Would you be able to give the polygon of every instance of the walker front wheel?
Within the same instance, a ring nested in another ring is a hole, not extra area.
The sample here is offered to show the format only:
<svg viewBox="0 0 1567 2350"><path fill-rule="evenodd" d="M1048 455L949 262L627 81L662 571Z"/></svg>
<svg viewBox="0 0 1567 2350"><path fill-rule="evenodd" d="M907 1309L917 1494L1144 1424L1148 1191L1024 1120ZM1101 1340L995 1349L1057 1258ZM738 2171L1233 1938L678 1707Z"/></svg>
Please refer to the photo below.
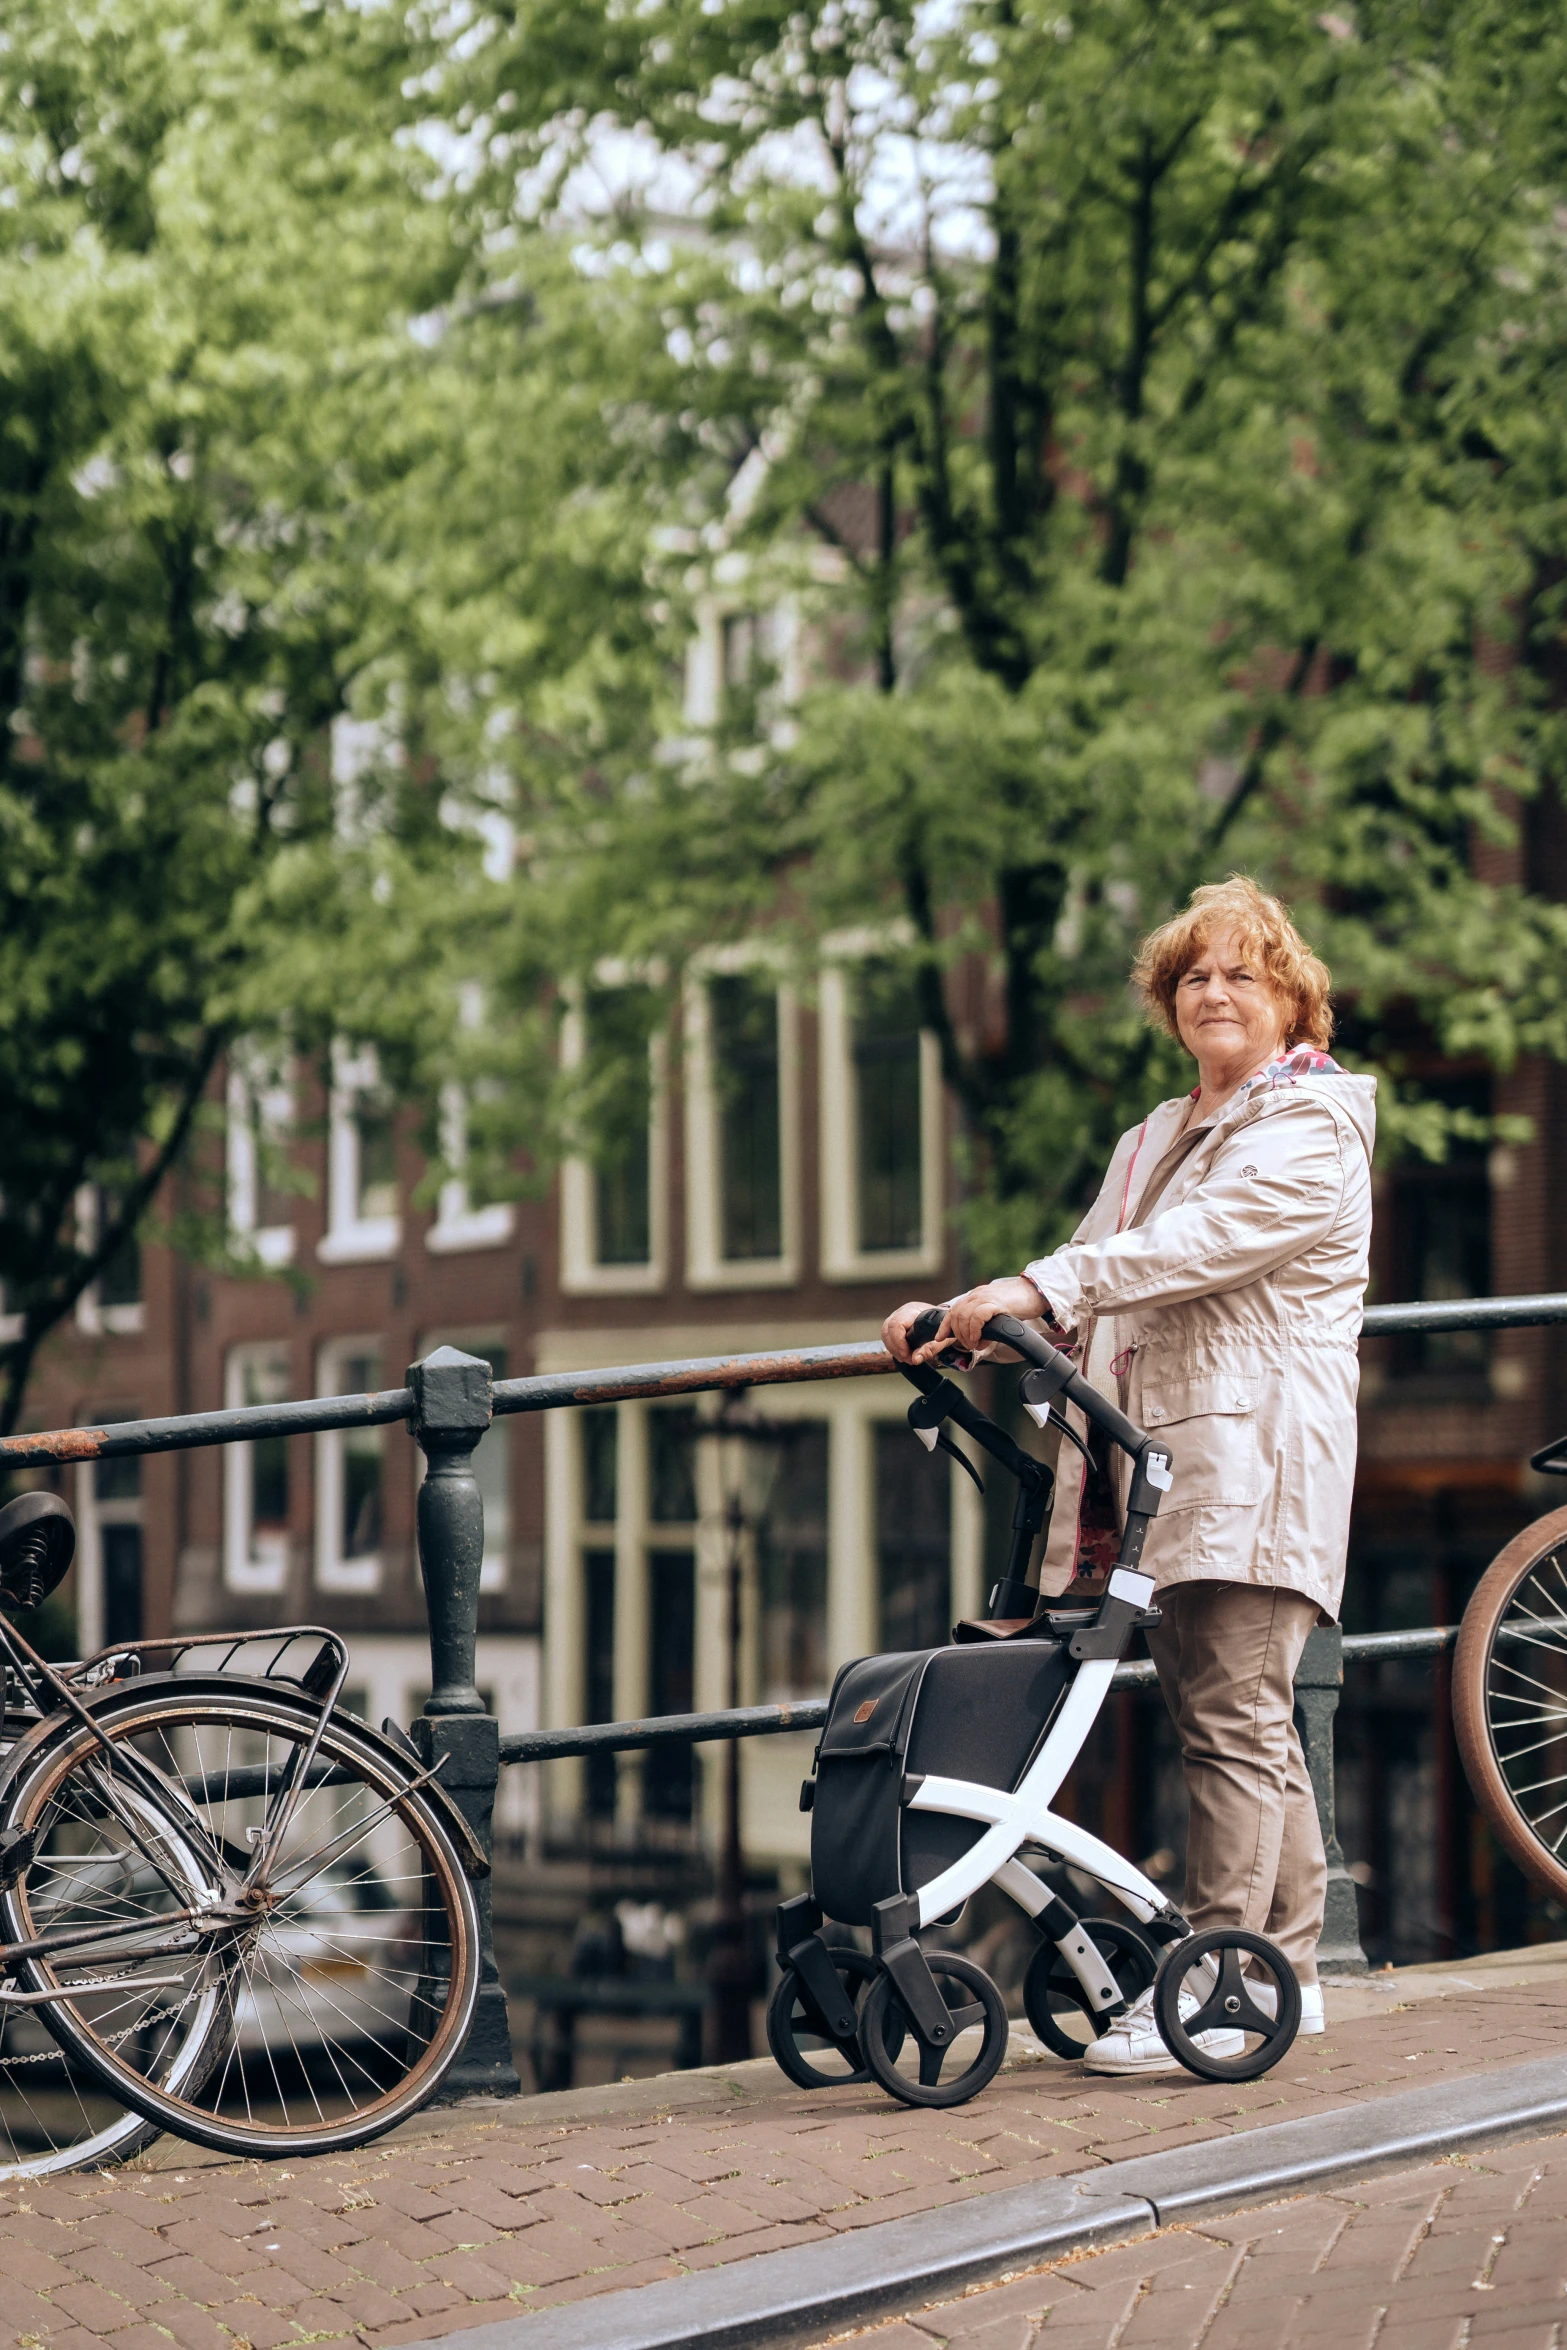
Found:
<svg viewBox="0 0 1567 2350"><path fill-rule="evenodd" d="M1081 2058L1088 2043L1111 2025L1115 2011L1097 2009L1066 1958L1053 1943L1046 1941L1037 1946L1023 1982L1023 1999L1028 2022L1038 2038L1056 2054L1070 2061ZM1079 1928L1096 1945L1124 2002L1129 2004L1148 1988L1158 1970L1158 1954L1136 1929L1114 1918L1085 1918Z"/></svg>
<svg viewBox="0 0 1567 2350"><path fill-rule="evenodd" d="M922 2040L889 1975L882 1971L866 1996L860 2015L859 2035L862 2052L877 2080L891 2095L910 2106L949 2107L969 2100L989 2084L1003 2060L1009 2039L1005 2002L996 1984L978 1965L953 1953L933 1951L924 1955L951 2016L952 2036L939 2047ZM953 2059L961 2067L944 2080L943 2071ZM981 2030L977 2048L967 2036L974 2025Z"/></svg>
<svg viewBox="0 0 1567 2350"><path fill-rule="evenodd" d="M1154 2018L1167 2048L1195 2075L1218 2083L1254 2080L1281 2060L1295 2039L1301 2016L1301 1993L1295 1974L1279 1948L1264 1937L1243 1929L1217 1928L1198 1933L1174 1945L1161 1961L1154 1991Z"/></svg>
<svg viewBox="0 0 1567 2350"><path fill-rule="evenodd" d="M805 2089L864 2084L872 2078L856 2040L839 2041L827 2030L825 2022L794 1968L786 1966L769 2000L766 2017L767 2039L774 2058L792 2082ZM853 1946L830 1948L832 1964L858 2006L879 1972L876 1961ZM885 2023L890 2055L896 2059L903 2037L903 2012L900 2005L889 2012Z"/></svg>

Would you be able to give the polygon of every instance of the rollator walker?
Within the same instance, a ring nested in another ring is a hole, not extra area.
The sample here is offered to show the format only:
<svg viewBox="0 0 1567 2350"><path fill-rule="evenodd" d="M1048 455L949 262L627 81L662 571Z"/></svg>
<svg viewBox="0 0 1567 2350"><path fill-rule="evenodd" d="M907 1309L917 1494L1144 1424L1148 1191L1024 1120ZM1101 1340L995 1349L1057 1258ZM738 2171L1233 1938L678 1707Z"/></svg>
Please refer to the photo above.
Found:
<svg viewBox="0 0 1567 2350"><path fill-rule="evenodd" d="M926 1366L903 1372L922 1393L907 1415L916 1436L974 1469L944 1429L959 1427L1018 1481L1008 1573L990 1592L987 1617L956 1625L949 1647L860 1658L839 1670L801 1804L812 1816L812 1890L777 1909L778 1982L768 2008L768 2041L783 2070L803 2088L874 2080L911 2106L956 2106L986 2087L1005 2056L1009 2028L1001 1990L972 1959L921 1943L926 1929L952 1925L977 1890L994 1883L1034 1921L1042 1938L1025 1975L1024 2006L1036 2036L1060 2057L1075 2058L1153 1983L1156 2024L1169 2050L1196 2076L1224 2082L1255 2079L1284 2057L1300 2025L1300 1988L1284 1954L1263 1936L1235 1927L1197 1933L1140 1869L1051 1807L1106 1699L1132 1633L1158 1623L1153 1579L1139 1568L1148 1527L1176 1474L1170 1445L1136 1427L1039 1334L1003 1314L983 1334L1026 1358L1019 1395L1030 1416L1089 1454L1057 1406L1071 1402L1133 1462L1119 1557L1098 1604L1044 1606L1027 1570L1048 1514L1055 1478L949 1380ZM1081 1916L1020 1857L1025 1850L1103 1885L1136 1921ZM870 1929L872 1953L823 1934L828 1925ZM940 1323L934 1311L913 1325L911 1344L926 1343Z"/></svg>

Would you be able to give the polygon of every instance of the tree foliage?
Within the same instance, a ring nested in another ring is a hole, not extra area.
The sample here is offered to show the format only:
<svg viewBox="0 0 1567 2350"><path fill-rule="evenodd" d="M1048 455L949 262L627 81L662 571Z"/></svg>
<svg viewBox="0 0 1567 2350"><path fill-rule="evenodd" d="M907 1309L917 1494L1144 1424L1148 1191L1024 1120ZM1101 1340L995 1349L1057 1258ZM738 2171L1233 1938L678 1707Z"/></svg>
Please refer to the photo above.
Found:
<svg viewBox="0 0 1567 2350"><path fill-rule="evenodd" d="M550 762L513 736L537 851L518 970L579 969L610 952L674 973L694 950L766 920L803 948L845 921L899 924L975 1168L971 1239L988 1263L1016 1261L1072 1220L1117 1128L1169 1083L1173 1067L1126 997L1130 944L1199 880L1244 865L1304 903L1352 1013L1353 1048L1402 1083L1412 1037L1504 1066L1521 1051L1567 1052L1567 920L1513 857L1521 816L1561 767L1553 699L1562 599L1563 23L1537 0L1388 0L1315 16L1277 0L961 0L937 9L904 0L499 0L475 10L436 88L467 156L464 199L487 270L512 274L565 238L637 369L596 382L621 486L638 483L649 574L674 609L700 593L792 602L812 628L813 681L786 711L761 672L699 745L643 665L607 733ZM954 973L977 950L989 977L977 1009Z"/></svg>
<svg viewBox="0 0 1567 2350"><path fill-rule="evenodd" d="M407 660L395 561L429 393L429 361L409 327L451 293L463 256L411 128L408 82L420 60L405 24L381 11L278 0L92 0L67 8L18 0L0 40L0 628L0 1278L22 1334L5 1352L0 1428L13 1425L38 1346L131 1236L189 1142L220 1055L235 1036L287 1032L308 1048L348 1021L410 1065L452 1018L431 882L459 887L474 861L431 813L432 787L407 758L374 758L356 786L361 822L348 821L326 746L343 712L374 713ZM109 1213L79 1230L72 1205L83 1183L103 1184ZM215 1229L187 1223L188 1242L214 1246Z"/></svg>

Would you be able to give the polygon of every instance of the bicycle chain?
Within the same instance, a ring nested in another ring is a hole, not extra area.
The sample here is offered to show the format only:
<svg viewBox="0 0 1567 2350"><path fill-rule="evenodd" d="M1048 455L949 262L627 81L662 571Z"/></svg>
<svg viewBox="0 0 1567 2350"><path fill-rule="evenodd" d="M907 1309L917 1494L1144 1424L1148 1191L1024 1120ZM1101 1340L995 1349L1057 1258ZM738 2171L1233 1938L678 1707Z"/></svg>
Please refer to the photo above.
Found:
<svg viewBox="0 0 1567 2350"><path fill-rule="evenodd" d="M127 2039L151 2025L176 2018L210 1987L199 1982L179 2003L149 2013L103 2041L105 2048L116 2049ZM11 2057L0 2052L0 2073L10 2072L31 2065L59 2062L63 2053L58 2046L52 2045L36 2054Z"/></svg>

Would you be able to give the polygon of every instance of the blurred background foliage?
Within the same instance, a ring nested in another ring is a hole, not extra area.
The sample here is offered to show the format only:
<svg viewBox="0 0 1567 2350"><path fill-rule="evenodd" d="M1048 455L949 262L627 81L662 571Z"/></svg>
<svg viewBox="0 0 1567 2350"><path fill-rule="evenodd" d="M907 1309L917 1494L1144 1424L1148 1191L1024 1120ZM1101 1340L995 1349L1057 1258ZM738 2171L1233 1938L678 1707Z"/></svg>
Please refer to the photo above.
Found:
<svg viewBox="0 0 1567 2350"><path fill-rule="evenodd" d="M1391 1138L1440 1151L1444 1113L1421 1099L1411 1056L1567 1053L1567 908L1528 886L1523 846L1558 787L1567 497L1567 21L1537 0L1407 0L1309 14L1278 0L944 0L940 7L772 0L366 0L16 0L0 44L0 1276L25 1332L8 1354L0 1427L15 1419L33 1353L199 1137L212 1071L238 1036L323 1053L333 1033L373 1040L441 1168L440 1084L468 1081L467 1172L478 1196L537 1180L563 1139L613 1129L628 1075L692 955L767 924L806 977L824 933L876 925L916 986L962 1120L976 1269L1022 1261L1074 1221L1119 1127L1182 1077L1126 995L1131 946L1198 881L1243 865L1296 900L1341 983L1348 1058L1384 1070ZM694 723L682 679L694 613L712 595L799 616L798 674L759 636L718 711ZM650 990L572 1074L558 1070L554 1007L613 959ZM195 1186L177 1236L198 1253L227 1246ZM69 1210L89 1178L117 1203L86 1247Z"/></svg>

